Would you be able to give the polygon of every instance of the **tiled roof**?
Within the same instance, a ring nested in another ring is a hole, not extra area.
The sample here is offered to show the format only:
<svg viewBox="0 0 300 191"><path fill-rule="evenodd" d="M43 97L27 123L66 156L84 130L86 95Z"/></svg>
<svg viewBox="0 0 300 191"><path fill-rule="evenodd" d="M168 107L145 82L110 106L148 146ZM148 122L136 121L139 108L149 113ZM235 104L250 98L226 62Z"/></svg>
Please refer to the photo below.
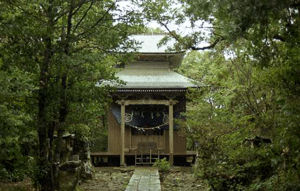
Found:
<svg viewBox="0 0 300 191"><path fill-rule="evenodd" d="M144 35L142 34L140 35L133 35L128 38L130 38L135 40L141 43L140 47L138 50L138 52L143 53L166 53L168 47L173 47L176 41L173 38L168 41L166 45L161 45L163 46L159 47L157 45L163 37L167 36L168 35L161 34L157 34L153 35L149 34Z"/></svg>
<svg viewBox="0 0 300 191"><path fill-rule="evenodd" d="M192 80L169 69L168 66L161 63L155 63L155 62L150 65L148 64L134 64L130 65L115 75L127 84L117 84L113 82L106 81L101 84L103 85L108 85L120 88L134 89L141 88L147 89L150 88L181 88L196 87Z"/></svg>
<svg viewBox="0 0 300 191"><path fill-rule="evenodd" d="M179 66L181 63L184 52L166 52L167 48L173 46L176 40L172 39L166 44L158 48L157 45L161 39L167 35L163 34L157 35L133 35L129 37L137 41L141 42L141 48L137 51L140 53L140 57L138 58L136 63L127 63L124 69L115 75L122 81L126 84L120 84L114 81L103 81L100 86L107 85L117 87L119 91L123 90L125 91L143 89L145 90L150 89L168 89L179 90L185 89L189 87L198 87L192 80L171 70L170 67Z"/></svg>

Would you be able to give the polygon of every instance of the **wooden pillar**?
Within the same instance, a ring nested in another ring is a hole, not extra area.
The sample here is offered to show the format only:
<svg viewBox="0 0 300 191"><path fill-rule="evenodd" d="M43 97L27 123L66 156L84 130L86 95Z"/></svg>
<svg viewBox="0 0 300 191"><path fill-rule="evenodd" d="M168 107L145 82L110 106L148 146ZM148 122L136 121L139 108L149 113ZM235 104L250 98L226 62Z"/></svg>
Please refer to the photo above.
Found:
<svg viewBox="0 0 300 191"><path fill-rule="evenodd" d="M125 150L125 104L123 100L121 103L121 151L120 162L120 166L124 166L125 164L125 152L124 154Z"/></svg>
<svg viewBox="0 0 300 191"><path fill-rule="evenodd" d="M169 107L169 161L172 166L173 164L173 156L174 152L173 141L173 102L174 101L170 100Z"/></svg>

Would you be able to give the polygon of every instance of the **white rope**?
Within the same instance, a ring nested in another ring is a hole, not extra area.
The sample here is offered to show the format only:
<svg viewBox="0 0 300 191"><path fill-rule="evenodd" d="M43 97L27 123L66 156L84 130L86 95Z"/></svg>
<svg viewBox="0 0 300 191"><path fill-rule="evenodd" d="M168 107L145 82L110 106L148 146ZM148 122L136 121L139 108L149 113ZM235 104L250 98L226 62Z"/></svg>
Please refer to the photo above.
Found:
<svg viewBox="0 0 300 191"><path fill-rule="evenodd" d="M141 130L144 132L146 130L152 130L159 129L163 126L168 124L168 122L165 123L158 126L146 128L142 127L134 126L135 125L125 124L136 129Z"/></svg>

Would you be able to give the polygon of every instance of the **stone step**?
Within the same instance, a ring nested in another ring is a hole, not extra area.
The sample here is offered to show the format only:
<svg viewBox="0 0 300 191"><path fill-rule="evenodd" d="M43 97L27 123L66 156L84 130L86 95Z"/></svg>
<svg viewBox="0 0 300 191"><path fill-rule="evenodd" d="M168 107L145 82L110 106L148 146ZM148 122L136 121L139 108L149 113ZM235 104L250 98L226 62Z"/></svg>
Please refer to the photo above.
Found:
<svg viewBox="0 0 300 191"><path fill-rule="evenodd" d="M161 187L160 183L159 174L157 169L152 167L137 167L134 172L133 176L132 176L128 185L125 191L161 191Z"/></svg>

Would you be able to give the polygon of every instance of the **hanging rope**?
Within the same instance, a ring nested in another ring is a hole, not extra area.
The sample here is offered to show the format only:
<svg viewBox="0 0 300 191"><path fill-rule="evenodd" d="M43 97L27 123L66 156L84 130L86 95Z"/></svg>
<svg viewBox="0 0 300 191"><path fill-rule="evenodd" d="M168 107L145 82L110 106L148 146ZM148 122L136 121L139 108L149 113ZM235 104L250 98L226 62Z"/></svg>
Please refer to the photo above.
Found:
<svg viewBox="0 0 300 191"><path fill-rule="evenodd" d="M144 132L147 130L152 130L159 129L163 126L168 125L168 122L165 123L158 126L145 128L144 127L140 127L128 124L125 124L136 129L141 130Z"/></svg>

